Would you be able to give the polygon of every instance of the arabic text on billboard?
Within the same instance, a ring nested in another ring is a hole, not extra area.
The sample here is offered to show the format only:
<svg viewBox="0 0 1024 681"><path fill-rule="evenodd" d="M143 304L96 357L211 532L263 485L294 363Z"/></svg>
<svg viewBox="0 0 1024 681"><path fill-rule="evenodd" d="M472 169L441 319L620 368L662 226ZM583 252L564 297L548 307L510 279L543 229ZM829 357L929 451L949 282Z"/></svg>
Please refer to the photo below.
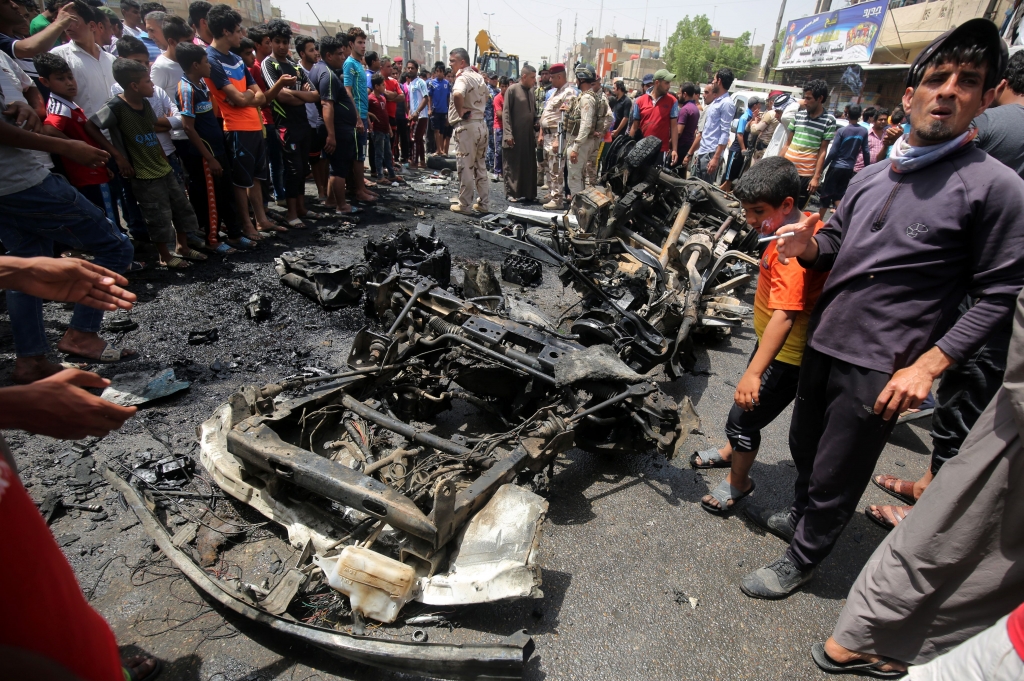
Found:
<svg viewBox="0 0 1024 681"><path fill-rule="evenodd" d="M779 66L814 66L868 63L880 32L888 0L873 0L830 12L790 21L788 25Z"/></svg>

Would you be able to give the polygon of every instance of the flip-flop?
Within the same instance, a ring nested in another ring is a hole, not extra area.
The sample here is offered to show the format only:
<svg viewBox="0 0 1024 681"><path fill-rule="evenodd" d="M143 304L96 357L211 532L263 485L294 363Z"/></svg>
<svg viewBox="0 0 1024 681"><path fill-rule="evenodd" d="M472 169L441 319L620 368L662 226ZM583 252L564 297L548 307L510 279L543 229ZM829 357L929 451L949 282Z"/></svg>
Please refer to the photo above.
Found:
<svg viewBox="0 0 1024 681"><path fill-rule="evenodd" d="M295 218L287 222L288 227L294 229L306 229L307 225L299 218Z"/></svg>
<svg viewBox="0 0 1024 681"><path fill-rule="evenodd" d="M278 233L284 233L289 231L288 228L282 225L278 224L271 228L267 228L257 227L257 231L266 234L272 235Z"/></svg>
<svg viewBox="0 0 1024 681"><path fill-rule="evenodd" d="M883 516L880 518L875 516L871 511L870 506L863 510L867 518L884 529L890 531L907 518L912 507L908 506L886 505L874 505ZM884 509L891 509L887 515Z"/></svg>
<svg viewBox="0 0 1024 681"><path fill-rule="evenodd" d="M72 353L64 353L67 360L74 362L112 364L136 359L140 356L138 352L134 352L124 356L125 348L115 348L107 343L101 352L99 357L94 358Z"/></svg>
<svg viewBox="0 0 1024 681"><path fill-rule="evenodd" d="M911 494L887 487L884 482L888 480L894 480L900 483L905 483L909 485L913 488L913 482L901 479L890 474L886 474L878 476L873 476L872 481L874 484L888 494L898 499L908 505L912 505L916 504L916 500ZM878 481L882 478L883 482Z"/></svg>
<svg viewBox="0 0 1024 681"><path fill-rule="evenodd" d="M838 663L831 659L825 651L823 643L818 642L813 644L811 648L811 656L816 665L825 672L832 674L858 674L881 679L897 679L905 677L907 672L888 670L883 670L879 667L893 661L884 658L876 662L868 662L860 660L847 663Z"/></svg>
<svg viewBox="0 0 1024 681"><path fill-rule="evenodd" d="M709 449L711 450L695 451L690 458L690 464L692 468L700 469L721 468L731 467L731 461L724 460L717 449ZM695 463L698 456L701 460L701 464Z"/></svg>
<svg viewBox="0 0 1024 681"><path fill-rule="evenodd" d="M163 672L163 663L161 660L153 658L155 663L153 669L149 673L144 676L138 676L127 666L123 665L122 669L125 681L153 681Z"/></svg>
<svg viewBox="0 0 1024 681"><path fill-rule="evenodd" d="M727 480L723 480L716 488L708 493L719 502L719 506L715 507L707 503L702 499L700 503L701 507L708 512L717 515L723 516L727 515L733 511L740 500L741 500L755 490L756 483L751 479L751 486L746 492L741 492L730 484ZM733 502L732 505L727 505L730 498Z"/></svg>
<svg viewBox="0 0 1024 681"><path fill-rule="evenodd" d="M148 267L145 262L133 260L127 269L125 273L131 273L143 271L149 268Z"/></svg>
<svg viewBox="0 0 1024 681"><path fill-rule="evenodd" d="M233 254L239 252L234 248L231 245L224 242L222 242L214 249L214 253L221 255L228 255Z"/></svg>
<svg viewBox="0 0 1024 681"><path fill-rule="evenodd" d="M354 206L350 206L350 211L335 211L337 215L354 215L360 213L364 211L364 209Z"/></svg>
<svg viewBox="0 0 1024 681"><path fill-rule="evenodd" d="M165 263L161 261L160 265L169 269L183 270L189 268L190 264L184 258L177 255L174 255Z"/></svg>
<svg viewBox="0 0 1024 681"><path fill-rule="evenodd" d="M240 249L245 248L248 252L257 247L257 243L251 239L247 237L239 237L237 244L231 244L229 245Z"/></svg>
<svg viewBox="0 0 1024 681"><path fill-rule="evenodd" d="M179 250L173 254L186 260L201 262L207 260L208 256L194 249L190 248L186 251L183 252Z"/></svg>

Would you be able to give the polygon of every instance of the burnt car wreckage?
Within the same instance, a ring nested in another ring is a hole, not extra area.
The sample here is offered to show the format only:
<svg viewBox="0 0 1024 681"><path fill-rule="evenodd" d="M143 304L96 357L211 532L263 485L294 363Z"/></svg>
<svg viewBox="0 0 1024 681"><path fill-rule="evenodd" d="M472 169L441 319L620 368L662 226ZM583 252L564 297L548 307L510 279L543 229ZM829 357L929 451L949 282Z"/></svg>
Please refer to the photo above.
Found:
<svg viewBox="0 0 1024 681"><path fill-rule="evenodd" d="M269 591L213 577L173 539L140 493L108 471L161 549L206 594L237 613L345 657L376 666L449 678L519 678L533 645L525 632L493 642L451 645L367 636L363 621L394 623L408 602L441 607L543 596L537 553L547 503L543 497L556 457L570 448L625 453L654 449L668 458L700 422L688 398L676 402L644 375L661 366L674 377L686 370L690 337L695 330L728 329L750 312L728 293L749 281L756 240L731 196L699 180L685 180L650 164L658 150L651 140L611 146L602 175L607 189L591 189L574 196L572 215L554 216L544 228L519 230L524 243L561 266L559 277L583 296L564 333L531 305L502 294L488 265L468 273L461 289L451 286L451 254L426 225L365 246L363 263L342 269L302 255L285 254L277 267L283 283L330 308L362 303L375 322L356 334L348 359L349 370L329 375L292 377L267 386L243 386L200 427L200 461L221 489L283 527L301 558ZM310 599L330 599L331 616L308 617ZM526 255L516 255L517 277L530 270Z"/></svg>

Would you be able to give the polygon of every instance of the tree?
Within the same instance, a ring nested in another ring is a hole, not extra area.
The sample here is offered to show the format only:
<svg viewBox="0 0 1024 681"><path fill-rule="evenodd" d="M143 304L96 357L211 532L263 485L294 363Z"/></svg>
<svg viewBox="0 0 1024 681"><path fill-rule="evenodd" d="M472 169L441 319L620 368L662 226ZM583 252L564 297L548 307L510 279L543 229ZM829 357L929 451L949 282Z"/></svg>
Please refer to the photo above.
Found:
<svg viewBox="0 0 1024 681"><path fill-rule="evenodd" d="M731 45L711 48L712 27L706 15L699 15L691 19L689 16L678 22L675 32L666 40L665 57L667 68L675 74L680 82L691 81L697 83L706 82L718 68L729 67L737 77L741 77L758 63L749 45L751 36L749 32L744 33Z"/></svg>
<svg viewBox="0 0 1024 681"><path fill-rule="evenodd" d="M665 59L667 67L674 73L680 82L691 81L697 83L703 81L706 77L708 63L712 58L714 51L710 46L710 41L712 30L710 22L706 15L699 15L692 19L688 16L678 22L675 32L666 40Z"/></svg>
<svg viewBox="0 0 1024 681"><path fill-rule="evenodd" d="M731 69L736 77L740 78L756 65L757 61L750 47L749 43L751 36L750 32L745 32L731 45L723 45L717 49L711 57L713 71L726 66Z"/></svg>

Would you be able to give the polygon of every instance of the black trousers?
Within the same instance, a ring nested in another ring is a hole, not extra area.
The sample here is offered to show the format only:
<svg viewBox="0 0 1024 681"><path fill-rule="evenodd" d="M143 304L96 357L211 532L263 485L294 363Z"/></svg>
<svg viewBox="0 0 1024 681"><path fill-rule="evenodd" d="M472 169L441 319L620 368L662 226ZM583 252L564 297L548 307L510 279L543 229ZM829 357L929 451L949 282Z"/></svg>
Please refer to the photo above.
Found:
<svg viewBox="0 0 1024 681"><path fill-rule="evenodd" d="M730 410L725 428L726 435L733 449L738 452L745 453L757 451L760 447L762 430L775 420L793 400L797 391L800 369L799 365L788 364L774 359L762 376L757 404L752 411L747 411L734 404ZM750 359L758 350L756 345Z"/></svg>
<svg viewBox="0 0 1024 681"><path fill-rule="evenodd" d="M411 139L409 122L404 113L400 112L394 120L396 129L394 137L393 158L397 163L404 163L409 162L411 155Z"/></svg>
<svg viewBox="0 0 1024 681"><path fill-rule="evenodd" d="M932 417L932 431L933 449L931 463L931 472L936 475L944 463L958 454L960 447L981 414L998 391L1003 381L1012 329L1012 317L1002 327L991 335L989 341L965 362L947 369L943 374L936 392L936 404ZM963 311L970 308L963 306Z"/></svg>
<svg viewBox="0 0 1024 681"><path fill-rule="evenodd" d="M305 189L305 179L309 171L309 155L311 144L311 134L306 134L306 129L296 133L286 128L282 137L282 151L284 170L284 197L290 199L295 199L303 196Z"/></svg>
<svg viewBox="0 0 1024 681"><path fill-rule="evenodd" d="M870 479L879 456L897 420L895 416L887 422L873 412L874 403L892 374L864 368L827 356L808 346L804 352L790 432L790 448L798 473L791 512L796 523L794 537L787 552L788 558L802 570L818 565L827 557L851 517Z"/></svg>
<svg viewBox="0 0 1024 681"><path fill-rule="evenodd" d="M188 180L187 185L188 197L197 218L200 231L210 245L218 241L217 235L220 223L225 225L228 238L234 240L242 236L242 226L238 214L233 184L231 180L230 161L226 155L215 157L224 170L219 178L211 173L201 156L194 154L186 154L181 157L184 164Z"/></svg>

